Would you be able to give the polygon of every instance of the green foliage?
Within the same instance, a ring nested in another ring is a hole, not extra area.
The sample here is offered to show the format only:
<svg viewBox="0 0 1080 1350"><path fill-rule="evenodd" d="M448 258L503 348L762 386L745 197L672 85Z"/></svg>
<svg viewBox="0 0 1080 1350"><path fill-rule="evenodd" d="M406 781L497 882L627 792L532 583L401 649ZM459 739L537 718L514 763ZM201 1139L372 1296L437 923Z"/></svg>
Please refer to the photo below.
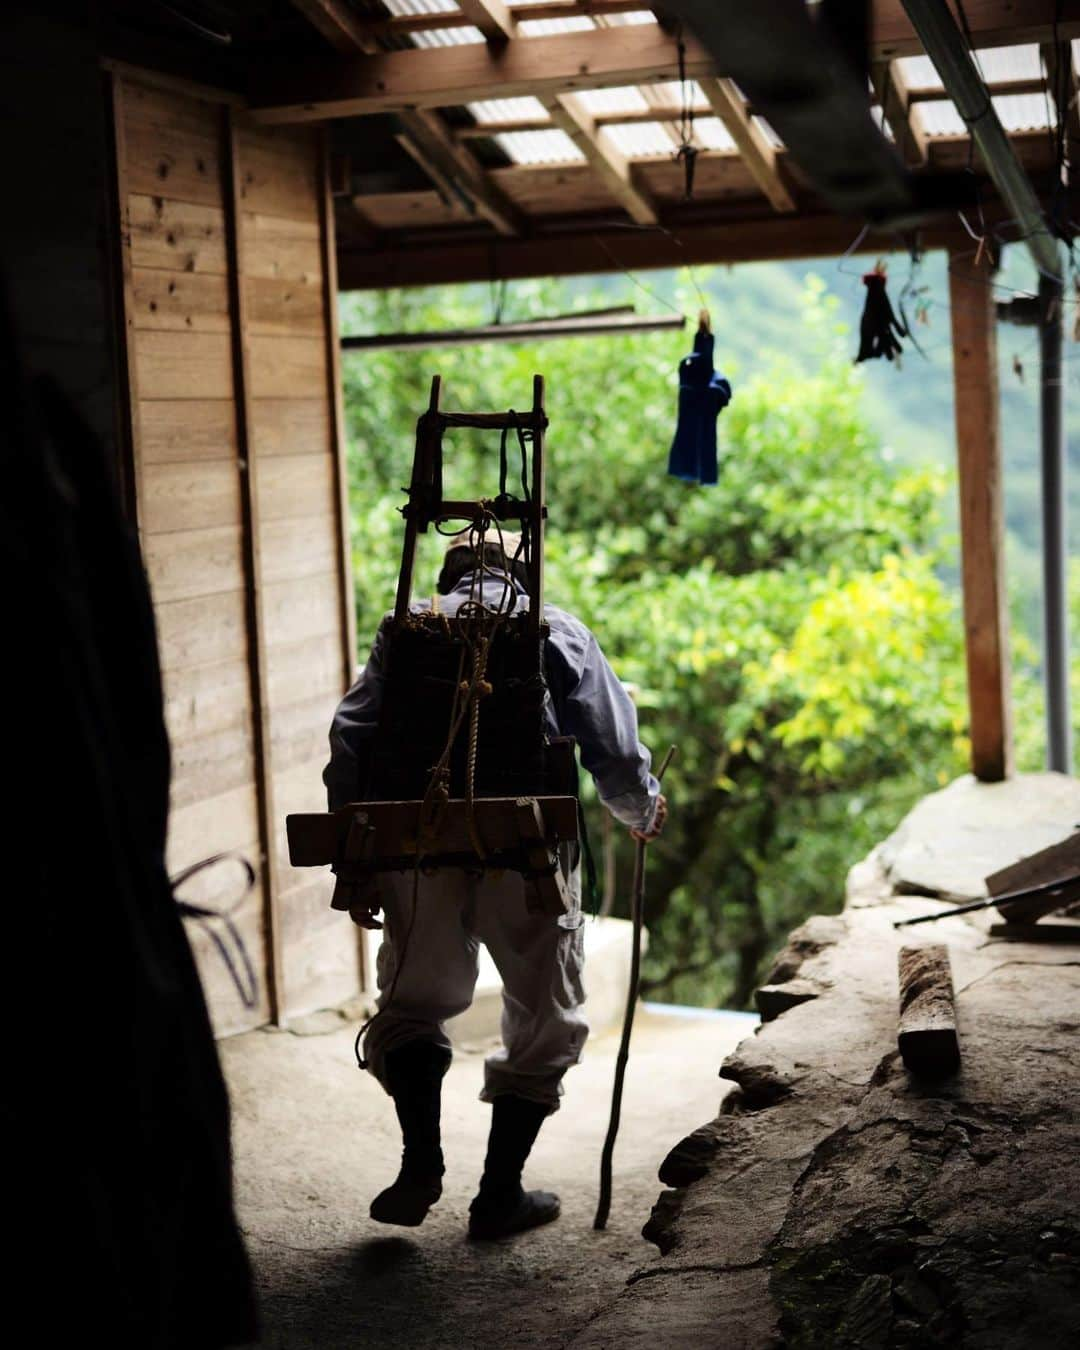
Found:
<svg viewBox="0 0 1080 1350"><path fill-rule="evenodd" d="M426 406L430 373L442 373L449 407L497 408L527 403L535 370L546 375L550 429L548 598L588 622L638 702L643 740L657 752L676 742L681 752L670 774L671 823L651 853L647 989L653 996L731 1006L746 1005L768 955L808 912L840 907L845 869L882 836L917 797L965 769L967 752L961 622L955 597L938 574L943 472L889 462L863 415L864 377L850 365L850 339L838 329L835 302L814 282L803 295L800 342L815 358L809 371L782 357L736 381L734 401L720 419L721 482L707 490L669 479L664 472L674 422L676 365L688 342L683 334L458 348L423 354L388 352L347 357L345 370L360 632L369 637L391 600L398 561L400 486L408 480L415 417ZM436 328L484 321L486 294L475 288L345 298L344 329ZM497 442L455 439L447 479L456 496L495 493ZM597 302L578 285L525 283L515 288L516 318ZM630 842L620 838L617 860L620 893L629 882ZM434 580L439 541L431 539L420 568ZM600 807L589 802L594 838L600 839Z"/></svg>

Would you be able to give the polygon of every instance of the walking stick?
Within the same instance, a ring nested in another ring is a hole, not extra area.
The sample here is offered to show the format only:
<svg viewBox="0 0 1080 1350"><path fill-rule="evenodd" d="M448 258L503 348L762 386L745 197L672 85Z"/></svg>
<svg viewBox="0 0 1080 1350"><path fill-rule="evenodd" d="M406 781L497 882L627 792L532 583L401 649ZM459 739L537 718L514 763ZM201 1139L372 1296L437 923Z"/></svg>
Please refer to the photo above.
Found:
<svg viewBox="0 0 1080 1350"><path fill-rule="evenodd" d="M640 980L641 939L643 926L646 841L639 839L636 844L632 894L632 955L628 996L616 1066L609 1123L601 1157L600 1180L600 1194L593 1226L598 1232L606 1227L612 1196L612 1173L613 1153L620 1122L622 1096ZM678 748L672 744L663 760L656 775L660 783Z"/></svg>

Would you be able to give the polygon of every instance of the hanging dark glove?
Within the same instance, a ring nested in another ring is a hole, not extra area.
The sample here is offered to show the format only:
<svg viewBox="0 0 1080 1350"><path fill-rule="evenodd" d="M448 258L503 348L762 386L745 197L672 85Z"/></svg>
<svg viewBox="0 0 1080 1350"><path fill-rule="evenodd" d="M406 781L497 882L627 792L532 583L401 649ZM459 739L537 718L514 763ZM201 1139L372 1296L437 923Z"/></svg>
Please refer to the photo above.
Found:
<svg viewBox="0 0 1080 1350"><path fill-rule="evenodd" d="M727 379L716 373L713 362L714 338L709 327L707 315L703 312L694 341L694 350L680 362L678 420L669 458L668 473L681 479L706 485L716 485L718 474L716 422L719 413L731 400L731 386Z"/></svg>
<svg viewBox="0 0 1080 1350"><path fill-rule="evenodd" d="M887 276L883 271L877 269L862 276L867 289L867 293L860 325L860 344L855 363L884 356L891 361L903 350L898 337L909 336L907 328L895 315L886 291Z"/></svg>

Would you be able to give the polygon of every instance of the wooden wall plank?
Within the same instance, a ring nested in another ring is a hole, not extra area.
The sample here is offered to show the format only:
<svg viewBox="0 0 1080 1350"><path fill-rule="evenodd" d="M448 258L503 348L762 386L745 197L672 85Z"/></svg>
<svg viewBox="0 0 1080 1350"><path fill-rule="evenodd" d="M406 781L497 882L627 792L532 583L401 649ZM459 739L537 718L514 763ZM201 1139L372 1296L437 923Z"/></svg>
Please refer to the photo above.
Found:
<svg viewBox="0 0 1080 1350"><path fill-rule="evenodd" d="M155 605L241 590L244 584L244 565L240 524L227 526L182 531L147 536L144 541L144 559Z"/></svg>
<svg viewBox="0 0 1080 1350"><path fill-rule="evenodd" d="M320 392L313 396L300 399L256 399L253 403L253 435L254 451L257 456L312 454L326 454L330 441L330 404Z"/></svg>
<svg viewBox="0 0 1080 1350"><path fill-rule="evenodd" d="M306 577L322 577L333 570L337 561L336 524L333 516L323 515L268 521L262 527L264 557L263 582L285 581ZM340 691L340 677L336 688Z"/></svg>
<svg viewBox="0 0 1080 1350"><path fill-rule="evenodd" d="M254 335L249 338L252 391L254 398L302 398L326 387L325 342L321 337L271 337Z"/></svg>
<svg viewBox="0 0 1080 1350"><path fill-rule="evenodd" d="M289 705L281 705L273 709L271 715L272 744L275 772L281 772L298 763L310 763L321 758L324 763L328 755L328 733L338 696L322 693Z"/></svg>
<svg viewBox="0 0 1080 1350"><path fill-rule="evenodd" d="M233 981L205 925L191 920L185 921L185 928L196 961L207 1002L214 1035L219 1038L237 1034L265 1024L269 1019L268 989L263 972L263 921L259 898L259 881L251 893L243 899L231 914L231 919L246 948L256 974L256 1007L246 1008ZM210 924L228 945L232 942L218 920L209 920ZM257 860L257 849L251 852L252 860Z"/></svg>
<svg viewBox="0 0 1080 1350"><path fill-rule="evenodd" d="M127 129L129 178L130 191L149 196L163 196L171 200L215 206L221 203L221 170L219 146L216 137L203 138L183 129L133 124L130 118Z"/></svg>
<svg viewBox="0 0 1080 1350"><path fill-rule="evenodd" d="M220 122L218 109L215 104L188 94L166 88L154 80L125 79L125 119L128 126L140 129L181 132L194 139L210 140L220 145ZM219 202L221 198L220 177L218 183Z"/></svg>
<svg viewBox="0 0 1080 1350"><path fill-rule="evenodd" d="M325 696L330 700L337 700L341 691L340 652L340 634L330 633L322 636L291 643L278 644L273 650L270 663L269 684L272 707L284 706L302 701L306 697Z"/></svg>
<svg viewBox="0 0 1080 1350"><path fill-rule="evenodd" d="M164 671L187 669L223 663L241 653L246 658L245 614L243 592L238 590L188 600L165 602L155 599L155 616L157 625L159 655Z"/></svg>
<svg viewBox="0 0 1080 1350"><path fill-rule="evenodd" d="M349 487L349 473L342 371L342 357L339 327L339 299L334 199L331 187L330 138L325 128L320 137L320 157L322 176L320 230L323 253L325 334L328 394L331 411L331 450L335 473L335 506L342 647L342 694L350 687L357 656L356 608L352 566L352 520ZM361 941L358 946L362 976L365 969L365 948Z"/></svg>
<svg viewBox="0 0 1080 1350"><path fill-rule="evenodd" d="M137 330L135 334L135 353L140 393L142 399L231 399L233 394L233 375L230 358L230 340L226 334L147 330Z"/></svg>
<svg viewBox="0 0 1080 1350"><path fill-rule="evenodd" d="M144 466L144 529L151 534L238 524L241 518L240 485L236 460L220 460L149 464Z"/></svg>
<svg viewBox="0 0 1080 1350"><path fill-rule="evenodd" d="M245 276L318 284L322 277L322 258L317 224L249 213L244 214L244 228L246 249Z"/></svg>
<svg viewBox="0 0 1080 1350"><path fill-rule="evenodd" d="M334 516L334 463L327 455L288 455L269 458L260 466L259 485L259 501L261 517L266 522L294 519L299 517ZM331 519L330 529L337 530Z"/></svg>
<svg viewBox="0 0 1080 1350"><path fill-rule="evenodd" d="M237 654L224 661L192 668L166 668L163 672L166 723L171 741L174 745L184 740L226 731L251 723L251 702L247 662Z"/></svg>
<svg viewBox="0 0 1080 1350"><path fill-rule="evenodd" d="M229 458L235 460L237 453L235 414L231 399L208 400L201 399L153 400L143 403L140 408L141 442L143 466L160 463L196 462Z"/></svg>
<svg viewBox="0 0 1080 1350"><path fill-rule="evenodd" d="M172 741L172 773L170 799L172 809L178 809L251 783L254 774L252 725L250 721L198 737L187 737Z"/></svg>
<svg viewBox="0 0 1080 1350"><path fill-rule="evenodd" d="M170 813L167 850L167 866L170 875L220 849L234 846L237 841L258 838L258 817L255 785L249 781L220 794L181 807Z"/></svg>
<svg viewBox="0 0 1080 1350"><path fill-rule="evenodd" d="M132 193L127 198L127 219L131 242L132 262L135 267L160 268L183 272L204 272L224 274L226 270L224 239L224 213L219 207L171 201L163 197Z"/></svg>
<svg viewBox="0 0 1080 1350"><path fill-rule="evenodd" d="M229 331L230 324L227 283L224 276L211 273L178 273L170 270L139 268L133 274L134 324L139 329L171 329L221 333Z"/></svg>
<svg viewBox="0 0 1080 1350"><path fill-rule="evenodd" d="M314 221L318 215L319 173L316 136L309 131L306 136L272 137L242 117L237 118L239 153L242 166L241 199L244 210L280 217Z"/></svg>
<svg viewBox="0 0 1080 1350"><path fill-rule="evenodd" d="M264 277L250 277L245 280L249 329L252 334L272 335L309 334L318 336L324 333L323 297L319 280L298 280Z"/></svg>
<svg viewBox="0 0 1080 1350"><path fill-rule="evenodd" d="M1011 774L1013 761L1003 505L996 338L996 302L989 251L979 263L967 249L950 254L949 268L964 611L973 774L982 781L998 781Z"/></svg>
<svg viewBox="0 0 1080 1350"><path fill-rule="evenodd" d="M340 634L338 602L338 577L335 572L322 577L306 578L269 584L266 588L266 629L268 645L288 644L333 633Z"/></svg>

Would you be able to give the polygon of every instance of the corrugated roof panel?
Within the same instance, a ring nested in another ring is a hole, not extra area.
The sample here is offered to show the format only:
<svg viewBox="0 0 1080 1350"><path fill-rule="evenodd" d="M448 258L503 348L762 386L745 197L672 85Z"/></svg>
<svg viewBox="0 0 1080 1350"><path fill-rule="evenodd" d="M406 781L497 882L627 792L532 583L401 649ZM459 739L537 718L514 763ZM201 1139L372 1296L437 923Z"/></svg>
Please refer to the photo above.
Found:
<svg viewBox="0 0 1080 1350"><path fill-rule="evenodd" d="M1026 94L1024 95L1003 95L995 96L992 101L1006 131L1013 133L1028 131L1044 130L1053 123L1053 117L1048 109L1047 98L1041 94Z"/></svg>
<svg viewBox="0 0 1080 1350"><path fill-rule="evenodd" d="M648 105L642 92L637 86L625 86L606 89L592 89L580 91L576 96L583 108L592 116L629 113L646 110Z"/></svg>
<svg viewBox="0 0 1080 1350"><path fill-rule="evenodd" d="M694 125L695 140L706 150L728 152L735 150L735 143L721 120L716 117L695 118Z"/></svg>
<svg viewBox="0 0 1080 1350"><path fill-rule="evenodd" d="M454 0L382 0L386 7L394 16L410 16L426 14L435 14L454 13L458 12L459 7Z"/></svg>
<svg viewBox="0 0 1080 1350"><path fill-rule="evenodd" d="M592 30L597 26L590 17L582 15L571 17L552 19L520 20L517 26L518 33L524 37L556 35L578 31Z"/></svg>
<svg viewBox="0 0 1080 1350"><path fill-rule="evenodd" d="M671 156L675 148L665 126L657 122L618 124L603 127L600 134L609 140L620 153L629 158L637 158L661 156Z"/></svg>
<svg viewBox="0 0 1080 1350"><path fill-rule="evenodd" d="M648 91L654 105L677 108L681 108L683 100L682 86L678 80L642 86L643 91ZM686 92L694 109L708 107L708 102L700 86L697 81L687 81Z"/></svg>
<svg viewBox="0 0 1080 1350"><path fill-rule="evenodd" d="M584 155L565 132L558 129L551 130L504 133L495 136L496 142L515 163L524 165L564 163L584 160Z"/></svg>
<svg viewBox="0 0 1080 1350"><path fill-rule="evenodd" d="M656 16L650 9L605 16L605 26L615 27L620 26L637 26L656 23Z"/></svg>
<svg viewBox="0 0 1080 1350"><path fill-rule="evenodd" d="M990 85L1002 82L1023 79L1040 79L1043 75L1038 47L1035 43L1015 46L982 49L977 52L977 65ZM931 60L926 55L900 58L897 64L906 86L917 89L942 89L943 85Z"/></svg>
<svg viewBox="0 0 1080 1350"><path fill-rule="evenodd" d="M914 125L929 137L965 135L967 128L952 102L948 100L935 100L918 103L914 106L911 113Z"/></svg>
<svg viewBox="0 0 1080 1350"><path fill-rule="evenodd" d="M410 35L416 46L422 48L433 48L482 43L486 41L479 29L471 26L416 31Z"/></svg>
<svg viewBox="0 0 1080 1350"><path fill-rule="evenodd" d="M759 116L755 116L751 119L758 127L768 142L775 148L782 148L783 143L780 138L768 122L763 118Z"/></svg>
<svg viewBox="0 0 1080 1350"><path fill-rule="evenodd" d="M993 104L1006 131L1010 133L1044 130L1050 125L1046 99L1042 94L1000 95L993 97ZM934 100L916 104L912 114L925 133L932 137L966 135L968 130L953 103L948 100Z"/></svg>
<svg viewBox="0 0 1080 1350"><path fill-rule="evenodd" d="M544 105L536 98L529 96L478 101L465 105L478 123L531 120L550 120Z"/></svg>

